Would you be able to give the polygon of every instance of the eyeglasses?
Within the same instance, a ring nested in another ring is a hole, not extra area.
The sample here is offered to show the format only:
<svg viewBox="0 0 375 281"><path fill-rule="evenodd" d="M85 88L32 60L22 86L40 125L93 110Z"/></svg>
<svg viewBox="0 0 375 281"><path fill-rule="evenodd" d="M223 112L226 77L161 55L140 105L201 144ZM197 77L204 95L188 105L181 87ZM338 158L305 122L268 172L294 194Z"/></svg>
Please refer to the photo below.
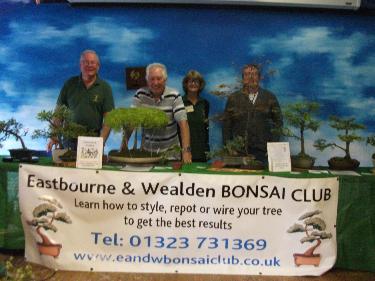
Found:
<svg viewBox="0 0 375 281"><path fill-rule="evenodd" d="M86 66L91 66L89 65L93 66L97 65L97 61L91 61L85 60L81 60L81 63Z"/></svg>
<svg viewBox="0 0 375 281"><path fill-rule="evenodd" d="M187 81L187 82L191 84L200 85L200 81L197 79L191 79Z"/></svg>

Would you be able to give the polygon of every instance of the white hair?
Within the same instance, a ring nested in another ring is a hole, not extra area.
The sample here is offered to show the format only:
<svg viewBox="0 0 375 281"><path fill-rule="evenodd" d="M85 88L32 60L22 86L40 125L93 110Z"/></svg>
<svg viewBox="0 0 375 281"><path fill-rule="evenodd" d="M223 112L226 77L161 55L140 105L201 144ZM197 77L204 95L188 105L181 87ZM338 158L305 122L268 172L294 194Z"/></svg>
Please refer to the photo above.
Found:
<svg viewBox="0 0 375 281"><path fill-rule="evenodd" d="M160 68L162 71L163 76L166 81L167 77L167 69L165 65L160 63L153 63L149 64L146 68L146 80L148 80L149 76L150 70L154 68Z"/></svg>
<svg viewBox="0 0 375 281"><path fill-rule="evenodd" d="M84 56L89 53L94 54L97 60L98 64L100 64L99 56L97 54L94 50L87 49L83 51L80 56L80 61L84 60Z"/></svg>

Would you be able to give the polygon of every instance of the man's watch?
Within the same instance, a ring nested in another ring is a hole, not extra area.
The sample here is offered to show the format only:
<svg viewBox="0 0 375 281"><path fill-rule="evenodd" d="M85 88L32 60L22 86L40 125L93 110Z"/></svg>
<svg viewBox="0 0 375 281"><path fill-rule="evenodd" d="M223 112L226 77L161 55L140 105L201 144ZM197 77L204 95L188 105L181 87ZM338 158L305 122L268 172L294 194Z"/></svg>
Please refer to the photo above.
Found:
<svg viewBox="0 0 375 281"><path fill-rule="evenodd" d="M182 148L182 152L191 152L191 147L189 146L187 147Z"/></svg>

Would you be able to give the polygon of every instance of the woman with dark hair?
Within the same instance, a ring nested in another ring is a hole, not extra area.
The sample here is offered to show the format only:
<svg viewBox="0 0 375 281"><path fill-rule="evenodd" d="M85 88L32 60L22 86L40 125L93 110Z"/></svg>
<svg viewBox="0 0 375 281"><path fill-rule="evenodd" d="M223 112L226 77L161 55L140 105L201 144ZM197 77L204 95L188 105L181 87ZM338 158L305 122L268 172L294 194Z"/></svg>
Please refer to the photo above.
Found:
<svg viewBox="0 0 375 281"><path fill-rule="evenodd" d="M195 162L206 162L207 160L206 152L209 152L209 122L208 118L209 112L209 104L207 100L199 96L205 86L205 82L201 74L195 70L190 70L183 79L183 87L185 94L183 100L187 114L190 131L191 144L192 160Z"/></svg>

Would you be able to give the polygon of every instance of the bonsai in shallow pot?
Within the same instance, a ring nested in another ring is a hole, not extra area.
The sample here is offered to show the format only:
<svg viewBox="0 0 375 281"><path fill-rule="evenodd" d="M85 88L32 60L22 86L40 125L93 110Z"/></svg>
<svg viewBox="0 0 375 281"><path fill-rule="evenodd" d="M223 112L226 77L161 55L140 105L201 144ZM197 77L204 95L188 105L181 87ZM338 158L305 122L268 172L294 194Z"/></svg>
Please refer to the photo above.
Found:
<svg viewBox="0 0 375 281"><path fill-rule="evenodd" d="M64 146L65 141L69 139L75 139L79 136L95 136L96 134L90 131L84 126L76 123L72 121L72 114L70 110L64 105L56 107L55 111L46 111L44 110L38 113L37 119L43 122L47 122L48 126L47 128L35 130L32 136L34 138L56 139L58 144L56 148L52 151L53 161L57 163L61 162L61 158L67 161L75 161L76 157L76 152L69 149Z"/></svg>
<svg viewBox="0 0 375 281"><path fill-rule="evenodd" d="M300 141L300 152L296 155L292 155L291 158L292 166L295 168L306 169L310 169L314 165L315 159L306 153L305 148L305 132L308 130L317 131L320 125L319 121L314 119L314 115L319 111L320 106L317 102L303 101L292 104L287 106L284 112L284 119L288 125L292 127L297 130L291 130L290 128L286 127L280 129L276 132L284 136L289 137L296 139Z"/></svg>
<svg viewBox="0 0 375 281"><path fill-rule="evenodd" d="M364 139L355 133L357 132L355 131L365 129L365 126L361 124L355 122L355 118L340 118L336 116L329 116L330 126L338 131L342 131L345 133L337 135L340 140L345 143L345 147L336 143L329 143L324 139L319 139L315 141L314 145L318 150L322 151L329 147L334 148L338 148L345 152L345 157L333 157L328 160L329 167L334 170L353 170L359 167L360 163L358 160L351 158L350 151L350 144L355 141L361 141Z"/></svg>
<svg viewBox="0 0 375 281"><path fill-rule="evenodd" d="M106 125L112 128L116 132L122 132L122 144L119 151L110 151L109 156L109 160L118 162L139 163L156 162L160 160L163 155L157 152L144 151L144 134L142 134L142 130L146 129L151 131L166 127L168 123L168 116L161 110L153 108L138 107L136 108L118 108L113 110L106 115L105 121ZM129 139L133 134L133 146L129 149ZM141 142L138 146L139 141L138 136L141 132Z"/></svg>
<svg viewBox="0 0 375 281"><path fill-rule="evenodd" d="M259 161L255 159L255 157L247 152L247 147L246 137L238 136L233 139L229 141L220 149L214 150L206 154L209 158L213 159L218 158L222 160L217 160L213 162L213 167L220 167L224 166L228 167L235 167L239 166L243 168L252 169L256 170L264 169L264 165Z"/></svg>
<svg viewBox="0 0 375 281"><path fill-rule="evenodd" d="M10 154L12 161L13 159L27 162L32 161L33 151L28 149L27 148L23 139L23 137L27 135L27 130L24 130L22 124L18 122L13 118L10 119L5 121L0 121L0 142L5 141L11 137L13 137L21 143L22 148L14 149L9 149ZM2 147L1 142L0 147Z"/></svg>

